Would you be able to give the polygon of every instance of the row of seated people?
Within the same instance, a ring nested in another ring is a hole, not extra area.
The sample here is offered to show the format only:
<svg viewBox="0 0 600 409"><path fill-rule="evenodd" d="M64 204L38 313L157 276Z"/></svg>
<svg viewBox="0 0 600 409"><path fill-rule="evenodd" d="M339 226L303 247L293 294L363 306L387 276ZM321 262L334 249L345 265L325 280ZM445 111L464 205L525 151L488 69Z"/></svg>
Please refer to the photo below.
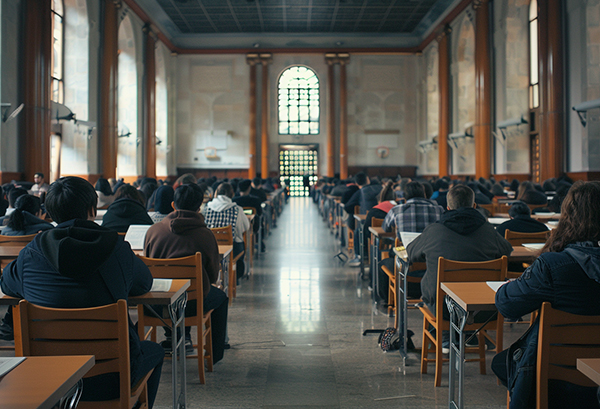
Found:
<svg viewBox="0 0 600 409"><path fill-rule="evenodd" d="M5 294L24 299L42 306L57 308L86 308L109 304L136 295L140 295L149 291L153 281L149 269L131 250L130 246L117 231L95 223L98 198L93 186L86 181L76 177L65 177L51 184L45 201L46 211L58 225L40 234L19 253L19 257L4 269L0 282L0 287ZM173 258L201 253L203 272L203 310L211 311L212 353L213 363L222 360L225 350L228 301L227 295L215 286L219 272L219 253L215 237L205 222L205 218L232 222L241 214L247 224L247 219L237 206L220 206L221 211L209 208L211 203L231 202L232 190L230 183L222 183L217 189L217 197L209 203L204 216L199 212L204 200L204 191L197 183L181 184L174 192L172 204L174 211L148 229L145 240L144 253L149 258ZM130 353L131 381L133 385L153 369L148 381L148 401L151 408L158 388L164 352L171 347L170 328L165 328L166 340L160 345L140 339L130 320ZM83 400L106 400L119 398L118 380L114 374L85 378ZM186 316L195 313L196 307L191 301L186 308ZM8 313L3 322L4 328L12 326L12 317ZM191 346L190 328L186 328L186 350ZM11 213L10 220L21 211Z"/></svg>
<svg viewBox="0 0 600 409"><path fill-rule="evenodd" d="M486 261L510 255L512 247L504 238L504 231L509 230L526 232L547 231L549 227L530 218L530 207L520 200L511 207L509 220L494 228L476 208L477 193L468 185L457 183L443 194L446 207L442 207L438 201L429 198L423 183L409 181L404 187L401 195L396 196L390 193L394 182L388 180L380 189L379 203L370 209L361 207L361 211L367 211L367 220L384 217L383 228L387 231L422 233L406 247L409 263L426 262L427 271L408 273L423 277L419 286L408 287L409 297L422 298L427 313L435 316L438 285L437 274L439 258L461 261ZM600 215L593 209L600 199L600 182L578 182L568 188L561 199L560 220L541 252L541 256L516 280L501 287L497 294L496 303L501 315L511 319L517 319L540 308L543 302L548 301L558 310L585 315L600 315L600 305L597 301L600 294ZM507 350L498 354L493 363L494 371L511 392L511 409L535 407L535 368L538 321L520 342L524 358L507 357ZM595 388L586 388L558 382L552 390L551 407L598 407ZM362 204L372 201L373 188L362 191L365 186L372 186L358 174L356 183ZM378 295L387 299L387 276L381 269L378 273L383 287ZM382 265L393 271L393 258L382 260ZM481 313L475 316L476 322L485 322L490 316ZM449 312L444 308L444 319L449 319ZM405 203L397 204L401 196Z"/></svg>

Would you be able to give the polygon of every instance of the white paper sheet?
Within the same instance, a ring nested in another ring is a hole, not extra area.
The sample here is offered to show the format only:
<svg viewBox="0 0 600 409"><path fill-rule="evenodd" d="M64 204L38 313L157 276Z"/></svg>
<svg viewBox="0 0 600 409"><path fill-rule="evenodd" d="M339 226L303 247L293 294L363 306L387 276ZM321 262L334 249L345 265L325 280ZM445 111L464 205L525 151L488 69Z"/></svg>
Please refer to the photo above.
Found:
<svg viewBox="0 0 600 409"><path fill-rule="evenodd" d="M487 285L495 292L497 292L498 288L500 288L504 283L505 285L506 281L486 281Z"/></svg>
<svg viewBox="0 0 600 409"><path fill-rule="evenodd" d="M0 357L0 377L4 376L26 359L25 357Z"/></svg>
<svg viewBox="0 0 600 409"><path fill-rule="evenodd" d="M407 232L400 232L401 242L402 240L402 245L406 248L412 241L418 237L421 233Z"/></svg>
<svg viewBox="0 0 600 409"><path fill-rule="evenodd" d="M130 225L128 229L125 237L125 241L129 242L130 246L131 246L132 250L143 250L145 237L147 230L152 226L148 225Z"/></svg>
<svg viewBox="0 0 600 409"><path fill-rule="evenodd" d="M498 225L510 220L509 218L495 217L491 217L487 219L489 223L494 225Z"/></svg>
<svg viewBox="0 0 600 409"><path fill-rule="evenodd" d="M172 279L155 279L154 278L152 287L150 291L153 292L164 292L168 291L171 287L172 283Z"/></svg>

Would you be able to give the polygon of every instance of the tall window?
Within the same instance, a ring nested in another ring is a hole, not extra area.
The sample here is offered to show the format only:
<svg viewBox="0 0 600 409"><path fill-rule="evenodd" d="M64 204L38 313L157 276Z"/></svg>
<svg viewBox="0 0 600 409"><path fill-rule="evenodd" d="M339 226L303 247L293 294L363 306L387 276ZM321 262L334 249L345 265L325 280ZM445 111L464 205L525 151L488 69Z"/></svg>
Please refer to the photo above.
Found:
<svg viewBox="0 0 600 409"><path fill-rule="evenodd" d="M285 70L280 76L278 85L279 99L279 134L298 135L315 134L319 134L319 80L314 71L307 67L303 66L295 66Z"/></svg>
<svg viewBox="0 0 600 409"><path fill-rule="evenodd" d="M64 28L64 6L62 0L52 0L52 17L53 39L53 44L51 80L51 100L60 103L64 102L63 62Z"/></svg>
<svg viewBox="0 0 600 409"><path fill-rule="evenodd" d="M529 15L530 61L530 82L529 93L530 99L529 104L531 109L538 108L539 106L539 82L538 59L538 15L537 0L531 0L530 4Z"/></svg>

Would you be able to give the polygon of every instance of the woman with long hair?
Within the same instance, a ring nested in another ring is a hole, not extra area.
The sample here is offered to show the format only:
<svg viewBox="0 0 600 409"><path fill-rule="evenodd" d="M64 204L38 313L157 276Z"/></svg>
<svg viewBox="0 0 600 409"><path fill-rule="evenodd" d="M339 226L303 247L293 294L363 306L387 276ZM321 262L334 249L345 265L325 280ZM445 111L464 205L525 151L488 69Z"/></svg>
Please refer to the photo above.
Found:
<svg viewBox="0 0 600 409"><path fill-rule="evenodd" d="M543 205L547 204L547 196L541 192L536 189L532 182L525 181L520 184L518 189L517 200L523 201L527 204L536 205Z"/></svg>
<svg viewBox="0 0 600 409"><path fill-rule="evenodd" d="M551 302L553 308L573 314L588 315L600 315L600 213L597 208L600 201L600 182L580 182L574 184L563 201L559 223L544 246L539 257L519 278L500 287L496 295L496 305L500 313L507 319L517 319L540 308L543 302ZM511 395L510 409L535 407L535 395L538 324L537 320L533 328L524 335L518 342L526 346L517 360L505 350L494 357L492 368L502 382L510 387ZM561 381L552 381L557 383L550 388L550 408L578 407L595 408L599 407L595 388L586 388ZM508 378L507 362L515 369Z"/></svg>
<svg viewBox="0 0 600 409"><path fill-rule="evenodd" d="M6 220L6 228L1 233L2 235L13 236L29 235L53 228L52 224L39 218L42 214L40 198L32 195L27 194L18 197L15 203L15 209Z"/></svg>

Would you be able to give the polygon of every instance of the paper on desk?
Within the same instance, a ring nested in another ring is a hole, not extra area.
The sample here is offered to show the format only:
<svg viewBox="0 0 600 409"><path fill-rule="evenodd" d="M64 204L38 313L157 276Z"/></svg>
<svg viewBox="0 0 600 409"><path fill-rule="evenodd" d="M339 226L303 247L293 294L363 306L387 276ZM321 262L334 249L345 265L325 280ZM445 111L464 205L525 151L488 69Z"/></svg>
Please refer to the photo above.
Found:
<svg viewBox="0 0 600 409"><path fill-rule="evenodd" d="M509 218L495 217L491 217L487 219L490 224L498 225L510 220Z"/></svg>
<svg viewBox="0 0 600 409"><path fill-rule="evenodd" d="M505 285L506 281L486 281L487 284L495 293L504 283Z"/></svg>
<svg viewBox="0 0 600 409"><path fill-rule="evenodd" d="M25 357L0 357L0 377L4 376L26 359Z"/></svg>
<svg viewBox="0 0 600 409"><path fill-rule="evenodd" d="M155 279L154 278L152 287L150 291L153 292L167 292L171 287L172 283L172 279Z"/></svg>
<svg viewBox="0 0 600 409"><path fill-rule="evenodd" d="M150 225L130 225L128 229L125 237L125 241L129 242L130 246L131 246L132 250L143 250L144 246L144 241L147 230L150 228Z"/></svg>
<svg viewBox="0 0 600 409"><path fill-rule="evenodd" d="M400 232L401 242L402 240L402 245L406 248L412 241L418 237L421 233L407 232Z"/></svg>

